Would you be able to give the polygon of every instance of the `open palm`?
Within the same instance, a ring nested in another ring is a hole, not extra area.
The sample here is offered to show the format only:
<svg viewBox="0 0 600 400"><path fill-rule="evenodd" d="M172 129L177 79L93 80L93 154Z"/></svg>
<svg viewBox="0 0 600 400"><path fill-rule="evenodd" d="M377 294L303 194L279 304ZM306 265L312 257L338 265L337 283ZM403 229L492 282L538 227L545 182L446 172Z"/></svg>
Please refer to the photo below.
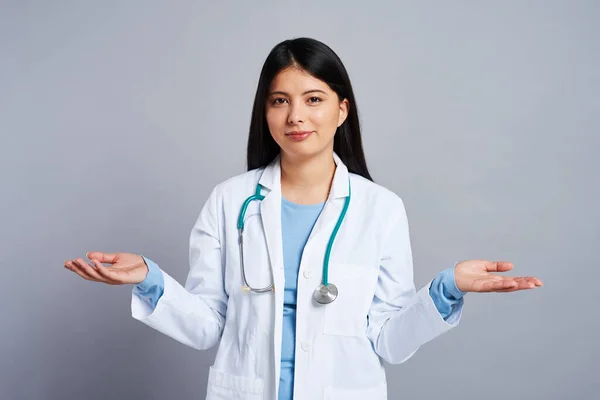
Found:
<svg viewBox="0 0 600 400"><path fill-rule="evenodd" d="M535 277L515 277L498 275L496 272L506 272L513 269L513 264L510 262L498 261L494 262L483 260L470 260L460 262L454 267L456 287L463 292L509 292L535 288L543 285L542 281Z"/></svg>
<svg viewBox="0 0 600 400"><path fill-rule="evenodd" d="M111 285L130 284L137 284L143 281L147 275L148 269L143 258L139 255L128 253L113 253L89 252L86 257L91 261L93 265L88 264L84 259L80 258L66 261L64 266L78 275L87 280L106 283ZM102 264L112 264L107 267Z"/></svg>

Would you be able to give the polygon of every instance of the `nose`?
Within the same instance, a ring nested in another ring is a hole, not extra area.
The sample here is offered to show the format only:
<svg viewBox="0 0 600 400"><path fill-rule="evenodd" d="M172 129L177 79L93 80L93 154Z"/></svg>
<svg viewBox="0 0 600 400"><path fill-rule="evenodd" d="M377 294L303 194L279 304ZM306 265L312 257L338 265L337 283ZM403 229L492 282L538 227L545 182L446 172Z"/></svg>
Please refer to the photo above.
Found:
<svg viewBox="0 0 600 400"><path fill-rule="evenodd" d="M297 124L303 122L298 115L294 117L290 117L289 119L289 123L292 124Z"/></svg>
<svg viewBox="0 0 600 400"><path fill-rule="evenodd" d="M297 105L295 106L293 105L289 108L288 123L293 124L297 124L302 123L304 118L301 115L301 107Z"/></svg>

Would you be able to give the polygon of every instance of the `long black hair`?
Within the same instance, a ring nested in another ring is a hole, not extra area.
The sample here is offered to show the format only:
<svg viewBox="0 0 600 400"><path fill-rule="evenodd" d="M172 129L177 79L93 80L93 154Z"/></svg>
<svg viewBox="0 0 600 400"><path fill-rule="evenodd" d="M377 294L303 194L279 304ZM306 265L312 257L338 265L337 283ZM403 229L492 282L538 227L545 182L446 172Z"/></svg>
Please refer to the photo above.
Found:
<svg viewBox="0 0 600 400"><path fill-rule="evenodd" d="M341 60L333 50L323 43L311 38L297 38L280 42L272 49L265 61L260 76L254 102L251 119L247 149L247 166L248 170L267 166L280 152L280 148L270 134L266 119L266 101L270 85L277 74L287 67L297 66L316 78L325 82L337 95L340 101L347 99L349 103L348 117L337 129L334 138L334 151L339 156L350 172L360 175L365 178L372 181L367 167L363 149L357 108L349 76Z"/></svg>

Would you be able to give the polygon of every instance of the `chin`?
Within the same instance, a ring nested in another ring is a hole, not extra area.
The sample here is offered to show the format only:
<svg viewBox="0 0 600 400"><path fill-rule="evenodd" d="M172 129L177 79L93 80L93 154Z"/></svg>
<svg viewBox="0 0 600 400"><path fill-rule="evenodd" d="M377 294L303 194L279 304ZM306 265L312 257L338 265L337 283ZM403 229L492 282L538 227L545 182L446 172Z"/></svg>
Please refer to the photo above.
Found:
<svg viewBox="0 0 600 400"><path fill-rule="evenodd" d="M328 150L324 148L317 148L314 146L303 144L295 144L297 145L281 147L282 151L287 156L296 159L309 159L321 155L324 151Z"/></svg>

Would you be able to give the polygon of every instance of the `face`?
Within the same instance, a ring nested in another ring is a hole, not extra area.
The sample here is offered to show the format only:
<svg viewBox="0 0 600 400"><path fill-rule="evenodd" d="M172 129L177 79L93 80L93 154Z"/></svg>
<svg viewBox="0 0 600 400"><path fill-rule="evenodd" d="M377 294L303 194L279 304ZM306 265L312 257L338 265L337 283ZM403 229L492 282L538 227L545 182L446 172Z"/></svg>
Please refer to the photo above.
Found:
<svg viewBox="0 0 600 400"><path fill-rule="evenodd" d="M271 135L286 157L303 159L327 152L333 152L333 141L336 130L346 119L348 112L348 103L346 99L340 100L335 92L324 82L295 67L290 67L283 70L273 79L266 102L266 118Z"/></svg>

